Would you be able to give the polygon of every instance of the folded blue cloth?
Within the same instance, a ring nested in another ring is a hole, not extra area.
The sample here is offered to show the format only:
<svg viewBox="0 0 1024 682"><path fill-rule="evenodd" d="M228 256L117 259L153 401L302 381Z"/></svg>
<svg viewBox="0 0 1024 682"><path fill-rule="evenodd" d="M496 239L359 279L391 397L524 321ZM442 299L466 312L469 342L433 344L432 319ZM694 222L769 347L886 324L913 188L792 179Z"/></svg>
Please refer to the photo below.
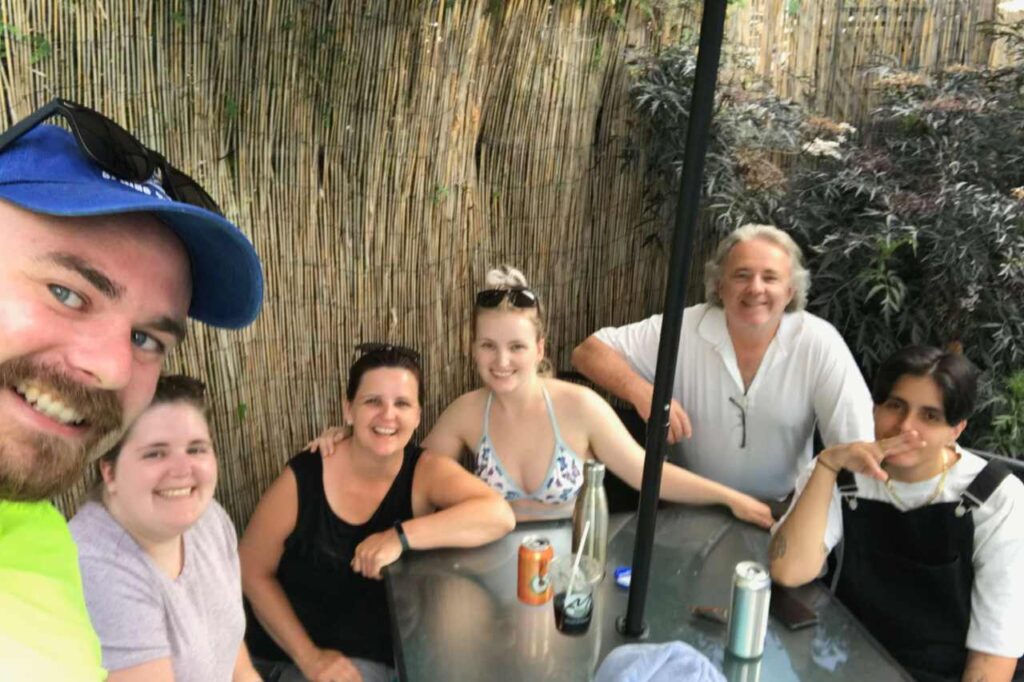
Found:
<svg viewBox="0 0 1024 682"><path fill-rule="evenodd" d="M678 641L661 644L631 644L620 646L610 652L597 671L595 682L726 682L726 678L717 670L706 656L687 644Z"/></svg>

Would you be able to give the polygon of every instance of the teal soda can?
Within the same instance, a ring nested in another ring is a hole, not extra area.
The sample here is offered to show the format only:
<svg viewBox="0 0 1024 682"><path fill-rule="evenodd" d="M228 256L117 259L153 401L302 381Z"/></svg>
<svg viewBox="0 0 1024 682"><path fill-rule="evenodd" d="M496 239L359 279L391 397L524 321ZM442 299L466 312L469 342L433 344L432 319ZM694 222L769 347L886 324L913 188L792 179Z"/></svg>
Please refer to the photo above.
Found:
<svg viewBox="0 0 1024 682"><path fill-rule="evenodd" d="M760 563L753 561L745 561L737 564L734 571L728 623L727 650L735 657L741 659L755 659L763 654L768 621L771 589L771 581L769 573Z"/></svg>

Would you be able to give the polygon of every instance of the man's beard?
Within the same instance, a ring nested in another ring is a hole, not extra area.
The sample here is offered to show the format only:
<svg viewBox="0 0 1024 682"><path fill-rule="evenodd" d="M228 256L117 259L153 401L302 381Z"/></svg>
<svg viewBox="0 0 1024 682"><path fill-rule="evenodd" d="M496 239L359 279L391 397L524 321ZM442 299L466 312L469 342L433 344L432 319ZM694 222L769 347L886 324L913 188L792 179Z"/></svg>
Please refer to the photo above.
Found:
<svg viewBox="0 0 1024 682"><path fill-rule="evenodd" d="M56 398L82 418L85 431L81 437L74 439L33 431L0 414L0 500L31 501L47 499L69 488L79 479L93 449L107 435L121 429L123 413L115 392L87 387L72 381L52 368L36 365L25 359L21 358L0 363L0 389L14 389L22 383L29 383Z"/></svg>

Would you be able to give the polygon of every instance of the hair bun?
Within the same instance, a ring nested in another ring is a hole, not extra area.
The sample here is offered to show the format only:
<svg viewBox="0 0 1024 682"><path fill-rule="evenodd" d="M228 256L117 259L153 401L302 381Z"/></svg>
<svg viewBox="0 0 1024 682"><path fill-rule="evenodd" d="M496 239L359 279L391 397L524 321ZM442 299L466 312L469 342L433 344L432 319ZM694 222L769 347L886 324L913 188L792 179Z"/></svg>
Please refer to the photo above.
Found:
<svg viewBox="0 0 1024 682"><path fill-rule="evenodd" d="M527 280L521 271L506 264L504 264L488 271L485 278L485 286L490 289L504 289L509 290L519 288L528 288Z"/></svg>

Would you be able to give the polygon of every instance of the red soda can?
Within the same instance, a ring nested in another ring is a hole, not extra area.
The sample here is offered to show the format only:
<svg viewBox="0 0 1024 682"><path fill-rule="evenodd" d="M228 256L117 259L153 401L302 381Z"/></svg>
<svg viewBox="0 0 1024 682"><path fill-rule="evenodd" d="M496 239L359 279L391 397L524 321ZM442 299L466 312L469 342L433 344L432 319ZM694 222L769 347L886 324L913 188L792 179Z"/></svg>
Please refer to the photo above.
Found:
<svg viewBox="0 0 1024 682"><path fill-rule="evenodd" d="M548 576L548 566L554 556L554 551L548 539L540 536L527 536L521 543L518 554L518 599L526 604L535 605L545 604L552 599L552 586Z"/></svg>

